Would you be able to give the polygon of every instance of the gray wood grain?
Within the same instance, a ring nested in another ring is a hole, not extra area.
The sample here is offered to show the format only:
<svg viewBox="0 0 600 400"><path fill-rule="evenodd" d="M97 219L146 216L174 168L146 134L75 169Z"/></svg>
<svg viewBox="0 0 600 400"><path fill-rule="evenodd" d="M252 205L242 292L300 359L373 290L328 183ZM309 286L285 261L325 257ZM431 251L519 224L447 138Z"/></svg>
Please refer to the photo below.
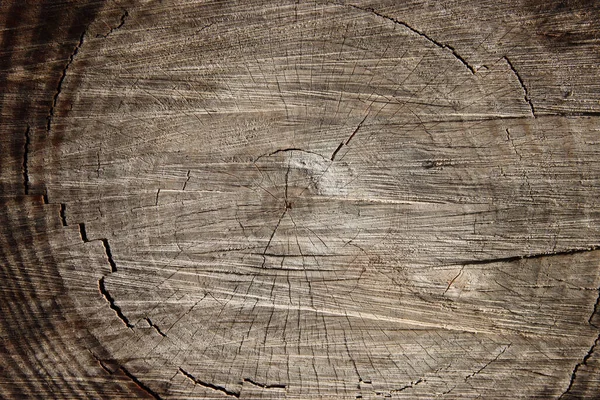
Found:
<svg viewBox="0 0 600 400"><path fill-rule="evenodd" d="M598 4L591 2L483 1L180 2L168 1L83 2L73 7L52 2L2 5L2 126L8 134L1 138L2 264L0 330L6 344L0 362L0 396L11 398L349 398L599 398L600 364L596 348L600 340L600 206L600 97Z"/></svg>

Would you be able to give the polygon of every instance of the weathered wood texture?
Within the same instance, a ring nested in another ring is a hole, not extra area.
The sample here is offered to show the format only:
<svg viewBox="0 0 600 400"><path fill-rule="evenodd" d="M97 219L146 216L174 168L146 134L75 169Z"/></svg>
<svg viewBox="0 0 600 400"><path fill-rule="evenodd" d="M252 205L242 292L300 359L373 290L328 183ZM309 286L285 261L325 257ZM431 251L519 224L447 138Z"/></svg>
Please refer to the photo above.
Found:
<svg viewBox="0 0 600 400"><path fill-rule="evenodd" d="M594 1L260 1L224 2L163 0L159 1L3 2L0 6L1 45L0 62L1 149L0 166L1 235L0 324L0 396L7 398L383 398L600 398L600 129L600 5Z"/></svg>

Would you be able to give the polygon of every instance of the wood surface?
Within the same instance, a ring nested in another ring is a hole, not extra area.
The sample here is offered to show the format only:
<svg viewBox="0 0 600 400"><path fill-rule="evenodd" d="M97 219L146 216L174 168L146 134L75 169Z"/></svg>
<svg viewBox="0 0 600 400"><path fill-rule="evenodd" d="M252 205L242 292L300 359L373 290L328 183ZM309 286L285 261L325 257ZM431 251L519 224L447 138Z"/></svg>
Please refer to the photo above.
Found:
<svg viewBox="0 0 600 400"><path fill-rule="evenodd" d="M174 1L11 1L0 2L0 203L0 398L310 399L401 398L412 399L600 399L600 4L596 1L483 0L479 1Z"/></svg>

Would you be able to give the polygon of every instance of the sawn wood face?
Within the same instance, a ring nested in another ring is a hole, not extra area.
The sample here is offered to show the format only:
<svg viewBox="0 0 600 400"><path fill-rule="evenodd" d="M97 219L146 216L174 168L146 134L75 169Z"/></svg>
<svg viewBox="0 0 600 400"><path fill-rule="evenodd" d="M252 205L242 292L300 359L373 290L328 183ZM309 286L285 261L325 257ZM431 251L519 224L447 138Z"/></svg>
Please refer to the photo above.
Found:
<svg viewBox="0 0 600 400"><path fill-rule="evenodd" d="M0 396L8 398L335 398L488 398L600 398L599 318L600 272L600 94L598 5L593 2L483 1L477 2L435 1L268 1L227 2L163 1L8 2L0 4L0 105L1 109L0 212L0 335Z"/></svg>

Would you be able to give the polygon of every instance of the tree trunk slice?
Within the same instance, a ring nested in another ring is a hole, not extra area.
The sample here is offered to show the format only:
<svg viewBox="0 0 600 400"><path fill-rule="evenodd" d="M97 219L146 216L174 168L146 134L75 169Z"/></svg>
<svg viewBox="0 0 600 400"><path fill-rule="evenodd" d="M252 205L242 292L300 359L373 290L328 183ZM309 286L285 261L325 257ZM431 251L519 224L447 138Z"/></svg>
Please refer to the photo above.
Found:
<svg viewBox="0 0 600 400"><path fill-rule="evenodd" d="M600 140L600 7L592 2L495 1L491 2L181 2L168 0L22 4L15 1L2 4L2 117L1 160L2 240L0 396L8 398L364 398L600 398L600 304Z"/></svg>

